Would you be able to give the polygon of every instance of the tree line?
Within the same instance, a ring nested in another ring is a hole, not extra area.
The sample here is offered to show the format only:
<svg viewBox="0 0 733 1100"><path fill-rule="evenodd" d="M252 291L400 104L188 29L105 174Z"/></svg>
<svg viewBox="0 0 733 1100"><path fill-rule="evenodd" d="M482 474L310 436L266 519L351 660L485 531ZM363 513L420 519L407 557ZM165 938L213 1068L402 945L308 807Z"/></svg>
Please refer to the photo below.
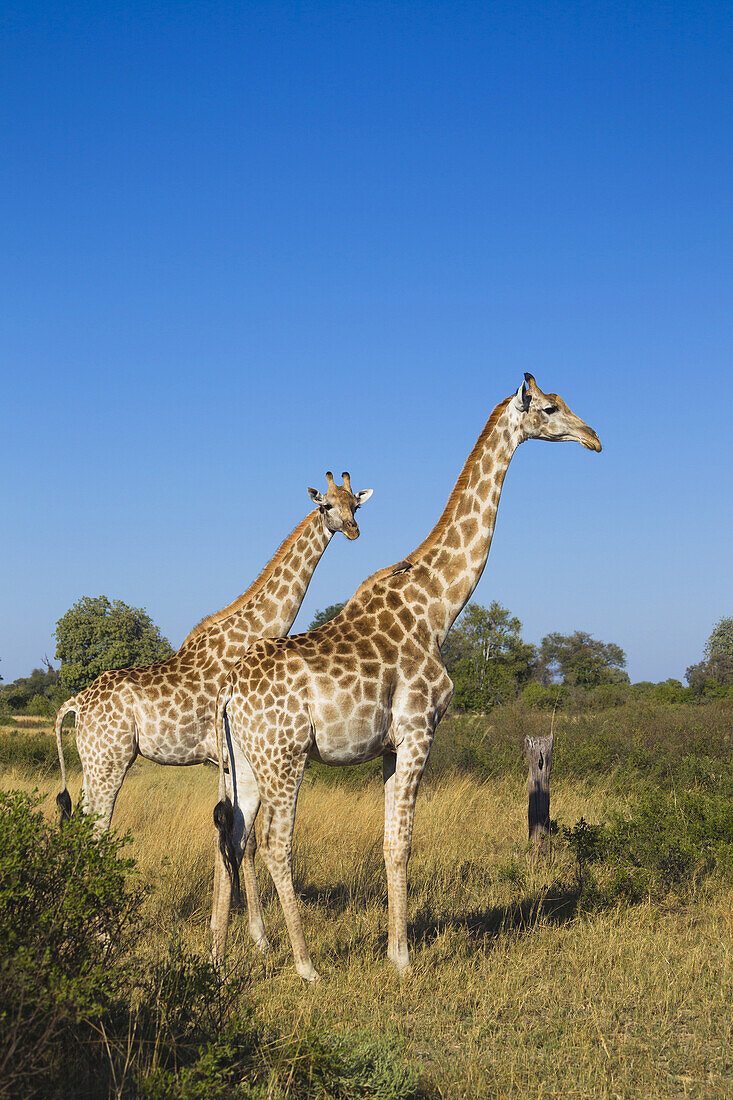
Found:
<svg viewBox="0 0 733 1100"><path fill-rule="evenodd" d="M64 700L92 683L101 672L111 669L146 665L164 660L175 652L144 608L132 607L120 600L111 601L107 596L84 596L58 620L55 628L57 670L46 657L45 668L35 668L29 676L0 687L0 713L51 716Z"/></svg>
<svg viewBox="0 0 733 1100"><path fill-rule="evenodd" d="M570 634L550 633L536 646L522 639L522 622L497 600L487 607L470 602L457 619L443 646L443 659L455 686L452 706L457 711L481 713L518 699L527 706L552 708L595 698L602 706L622 702L632 694L648 694L664 702L685 702L704 698L733 697L733 616L718 620L706 644L702 660L686 669L687 688L679 680L631 685L626 670L626 654L617 643L600 641L581 629ZM134 608L117 599L84 596L59 619L55 629L57 669L46 659L45 666L0 688L0 713L51 716L63 700L87 686L104 670L149 664L164 660L175 652L144 608ZM337 602L317 612L307 629L315 629L334 618L346 604Z"/></svg>

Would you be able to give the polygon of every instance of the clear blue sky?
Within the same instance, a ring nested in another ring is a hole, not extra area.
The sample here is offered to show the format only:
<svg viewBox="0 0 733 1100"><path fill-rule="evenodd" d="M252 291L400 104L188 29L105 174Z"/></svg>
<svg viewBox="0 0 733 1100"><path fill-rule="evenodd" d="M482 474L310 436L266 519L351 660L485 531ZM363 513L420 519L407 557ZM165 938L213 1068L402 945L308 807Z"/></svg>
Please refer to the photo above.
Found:
<svg viewBox="0 0 733 1100"><path fill-rule="evenodd" d="M373 487L357 544L335 539L316 573L296 627L306 626L316 608L349 596L367 573L406 554L431 528L490 410L531 371L599 431L604 453L530 442L519 448L507 477L489 564L474 598L501 601L521 618L527 640L580 628L626 649L632 680L683 677L719 616L733 614L730 411L732 311L733 21L725 3L221 3L8 2L1 30L0 256L3 531L0 541L0 672L7 682L54 654L54 622L82 595L104 594L146 608L175 646L195 622L241 593L309 506L306 485L324 486L324 471L350 469L356 488Z"/></svg>

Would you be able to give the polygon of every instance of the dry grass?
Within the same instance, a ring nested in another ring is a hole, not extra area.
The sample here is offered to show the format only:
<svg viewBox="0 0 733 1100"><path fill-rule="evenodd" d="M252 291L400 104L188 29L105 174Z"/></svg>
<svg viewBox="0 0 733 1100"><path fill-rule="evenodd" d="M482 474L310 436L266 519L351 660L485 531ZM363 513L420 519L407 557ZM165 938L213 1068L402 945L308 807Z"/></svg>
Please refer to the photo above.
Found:
<svg viewBox="0 0 733 1100"><path fill-rule="evenodd" d="M526 800L523 784L511 778L483 785L470 778L449 778L423 786L418 802L410 880L410 915L414 973L400 982L386 964L386 901L381 856L382 795L378 781L349 789L306 780L301 795L296 832L295 879L301 896L306 936L323 981L311 990L297 980L280 911L264 873L261 878L272 951L263 959L249 945L242 916L234 916L230 955L248 976L249 994L263 1022L283 1031L307 1023L339 1031L359 1027L400 1032L411 1057L422 1064L427 1082L443 1097L725 1097L733 1092L730 1007L733 1002L731 890L716 886L693 907L640 907L579 917L552 881L568 869L550 861L533 871L525 858ZM151 931L140 951L159 952L174 934L202 953L208 949L215 768L166 769L143 763L131 770L120 797L114 823L133 832L132 850L149 891L147 905ZM612 786L559 783L553 789L553 815L567 822L598 819L620 802ZM35 784L8 772L0 778L2 788L39 786L55 795L58 780L49 774Z"/></svg>

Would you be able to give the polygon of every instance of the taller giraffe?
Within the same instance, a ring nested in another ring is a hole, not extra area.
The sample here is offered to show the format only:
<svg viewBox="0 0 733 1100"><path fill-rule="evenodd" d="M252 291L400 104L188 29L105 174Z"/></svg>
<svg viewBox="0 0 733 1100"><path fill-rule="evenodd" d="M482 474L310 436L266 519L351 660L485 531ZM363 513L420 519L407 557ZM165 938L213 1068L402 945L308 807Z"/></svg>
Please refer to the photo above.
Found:
<svg viewBox="0 0 733 1100"><path fill-rule="evenodd" d="M403 560L368 577L337 618L315 630L278 641L259 641L230 672L217 704L217 737L225 737L236 776L237 804L227 814L223 781L223 751L220 755L220 801L215 817L220 832L219 869L212 916L214 962L222 963L226 947L231 891L222 888L224 866L233 869L262 802L261 850L280 897L299 975L310 982L317 978L304 939L292 883L291 846L298 791L308 756L332 765L357 764L382 756L385 793L384 853L389 897L388 956L400 973L409 970L406 916L406 872L410 851L416 794L437 726L454 691L440 652L448 631L476 587L487 561L503 481L514 450L526 439L576 440L592 451L602 450L598 436L556 395L543 393L529 373L521 387L495 408L469 456L437 524L425 540Z"/></svg>
<svg viewBox="0 0 733 1100"><path fill-rule="evenodd" d="M188 635L179 650L167 660L151 665L103 672L94 682L64 703L56 715L55 728L63 789L57 800L65 818L71 813L61 738L63 715L76 711L76 741L83 768L83 810L98 815L100 829L108 829L122 780L138 754L162 765L188 765L218 760L214 721L216 696L226 673L258 637L279 638L289 631L302 603L313 572L335 532L340 531L351 541L360 536L354 513L371 495L372 489L352 493L349 474L343 473L343 486L337 486L329 470L325 495L310 487L307 493L318 507L298 524L248 590L226 608L205 618Z"/></svg>

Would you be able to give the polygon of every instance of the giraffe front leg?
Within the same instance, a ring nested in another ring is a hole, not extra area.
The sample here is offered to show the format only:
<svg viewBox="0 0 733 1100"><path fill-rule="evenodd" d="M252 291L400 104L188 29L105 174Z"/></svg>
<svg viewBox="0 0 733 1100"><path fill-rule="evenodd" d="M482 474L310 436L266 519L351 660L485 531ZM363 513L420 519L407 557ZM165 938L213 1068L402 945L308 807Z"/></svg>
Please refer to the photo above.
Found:
<svg viewBox="0 0 733 1100"><path fill-rule="evenodd" d="M396 753L385 753L383 760L383 772L385 795L384 857L388 891L388 958L401 976L410 973L409 949L407 939L407 867L410 856L415 803L420 780L428 757L431 738L426 736L424 745L411 739L406 749L404 741Z"/></svg>

